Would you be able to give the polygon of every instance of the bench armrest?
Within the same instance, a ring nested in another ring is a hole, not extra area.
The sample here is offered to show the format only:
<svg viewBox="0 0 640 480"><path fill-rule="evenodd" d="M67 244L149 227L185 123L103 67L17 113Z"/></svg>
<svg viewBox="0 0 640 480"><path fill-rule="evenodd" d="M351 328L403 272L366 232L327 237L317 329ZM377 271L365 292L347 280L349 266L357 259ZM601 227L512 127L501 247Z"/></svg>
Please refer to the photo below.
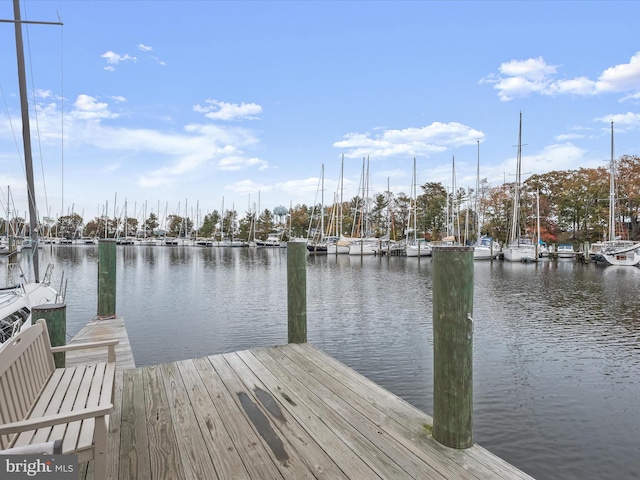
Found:
<svg viewBox="0 0 640 480"><path fill-rule="evenodd" d="M115 362L115 345L119 344L119 339L111 339L113 340L98 341L94 342L76 343L61 346L53 347L50 349L52 353L57 353L62 352L79 350L97 348L104 347L108 347L108 362Z"/></svg>
<svg viewBox="0 0 640 480"><path fill-rule="evenodd" d="M33 430L46 427L63 424L90 418L94 418L107 415L113 411L113 404L109 403L104 406L85 408L74 411L24 420L0 425L0 435L10 434Z"/></svg>
<svg viewBox="0 0 640 480"><path fill-rule="evenodd" d="M0 455L23 455L46 454L62 454L62 447L63 443L61 439L53 441L16 447L4 450L0 450Z"/></svg>

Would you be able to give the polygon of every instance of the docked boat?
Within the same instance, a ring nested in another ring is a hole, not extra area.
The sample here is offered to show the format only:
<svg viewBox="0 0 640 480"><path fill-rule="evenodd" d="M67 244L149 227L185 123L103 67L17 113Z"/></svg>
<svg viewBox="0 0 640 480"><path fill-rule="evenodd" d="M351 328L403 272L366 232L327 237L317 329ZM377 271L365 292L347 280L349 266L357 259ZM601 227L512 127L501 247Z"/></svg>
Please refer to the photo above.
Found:
<svg viewBox="0 0 640 480"><path fill-rule="evenodd" d="M415 257L432 256L432 251L431 246L427 244L425 240L417 238L417 182L416 159L414 156L413 165L413 172L409 213L409 217L407 225L407 235L405 249L405 255L408 257ZM413 233L413 238L408 237L410 233Z"/></svg>
<svg viewBox="0 0 640 480"><path fill-rule="evenodd" d="M349 254L349 247L351 243L352 239L345 237L340 236L335 242L327 243L327 250L328 254Z"/></svg>
<svg viewBox="0 0 640 480"><path fill-rule="evenodd" d="M27 283L23 282L24 276L19 266L11 264L7 277L10 286L0 288L0 347L20 331L32 325L32 312L33 307L45 304L59 303L59 296L57 290L51 286L51 281L53 265L49 265L42 282L35 282ZM21 278L20 283L13 282L14 277ZM19 272L16 276L13 271L17 269Z"/></svg>
<svg viewBox="0 0 640 480"><path fill-rule="evenodd" d="M611 122L611 144L610 177L609 214L608 229L609 239L601 243L600 251L594 252L594 259L597 261L603 261L610 265L627 266L638 266L640 263L640 242L622 239L616 235L616 218L615 205L616 201L615 188L615 172L614 149L613 121Z"/></svg>
<svg viewBox="0 0 640 480"><path fill-rule="evenodd" d="M516 176L516 181L514 186L513 207L509 239L506 246L503 247L502 251L504 260L512 262L538 262L538 252L537 245L533 242L532 238L521 235L520 214L520 191L521 169L522 131L522 114L520 113L519 131L517 155Z"/></svg>
<svg viewBox="0 0 640 480"><path fill-rule="evenodd" d="M282 244L280 236L280 233L269 233L266 240L254 239L255 245L257 247L280 247Z"/></svg>
<svg viewBox="0 0 640 480"><path fill-rule="evenodd" d="M500 250L500 246L498 242L494 241L491 237L484 235L479 238L473 245L474 249L474 260L489 260L497 258L499 254Z"/></svg>
<svg viewBox="0 0 640 480"><path fill-rule="evenodd" d="M366 238L362 239L356 239L350 243L349 248L349 255L352 256L361 255L359 256L374 255L377 253L379 247L379 243L378 239L372 238Z"/></svg>
<svg viewBox="0 0 640 480"><path fill-rule="evenodd" d="M499 254L500 248L498 242L494 242L492 238L485 235L481 235L479 212L480 173L480 150L479 139L477 142L477 170L476 179L475 206L476 240L472 247L474 247L473 254L474 260L494 260Z"/></svg>
<svg viewBox="0 0 640 480"><path fill-rule="evenodd" d="M556 256L559 258L574 258L576 254L576 252L573 245L569 244L561 244L557 247L556 252Z"/></svg>
<svg viewBox="0 0 640 480"><path fill-rule="evenodd" d="M178 238L170 236L166 236L164 239L164 245L171 246L177 246L179 242L178 243Z"/></svg>

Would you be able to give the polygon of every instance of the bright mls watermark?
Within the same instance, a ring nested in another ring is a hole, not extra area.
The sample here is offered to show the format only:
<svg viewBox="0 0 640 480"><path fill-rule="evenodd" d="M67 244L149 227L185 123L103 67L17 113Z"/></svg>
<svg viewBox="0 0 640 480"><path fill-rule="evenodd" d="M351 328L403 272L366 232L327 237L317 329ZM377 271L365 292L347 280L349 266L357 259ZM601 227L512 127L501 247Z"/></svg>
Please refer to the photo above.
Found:
<svg viewBox="0 0 640 480"><path fill-rule="evenodd" d="M0 479L5 480L39 479L60 480L73 480L77 479L78 473L78 459L77 455L0 455Z"/></svg>

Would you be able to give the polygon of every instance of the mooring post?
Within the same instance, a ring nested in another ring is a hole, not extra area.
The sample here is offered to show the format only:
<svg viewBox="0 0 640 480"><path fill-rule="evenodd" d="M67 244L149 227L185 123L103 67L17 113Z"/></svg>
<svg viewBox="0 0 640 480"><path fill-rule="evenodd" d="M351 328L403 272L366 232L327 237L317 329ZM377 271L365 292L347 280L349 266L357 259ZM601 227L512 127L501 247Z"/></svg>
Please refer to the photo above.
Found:
<svg viewBox="0 0 640 480"><path fill-rule="evenodd" d="M97 316L105 318L115 316L116 312L116 243L115 239L99 239L99 257L98 280L98 309Z"/></svg>
<svg viewBox="0 0 640 480"><path fill-rule="evenodd" d="M287 284L288 306L288 343L307 343L307 319L306 296L306 243L300 242L287 242Z"/></svg>
<svg viewBox="0 0 640 480"><path fill-rule="evenodd" d="M45 304L32 307L32 317L34 324L37 319L44 319L47 325L50 341L52 347L62 346L66 345L66 304ZM64 368L66 361L65 352L59 352L53 354L56 368Z"/></svg>
<svg viewBox="0 0 640 480"><path fill-rule="evenodd" d="M460 247L434 247L432 255L433 259L433 324L434 346L434 393L433 416L433 437L440 443L449 447L461 449L473 446L472 423L472 400L473 388L472 379L473 329L473 272L474 268L473 247Z"/></svg>

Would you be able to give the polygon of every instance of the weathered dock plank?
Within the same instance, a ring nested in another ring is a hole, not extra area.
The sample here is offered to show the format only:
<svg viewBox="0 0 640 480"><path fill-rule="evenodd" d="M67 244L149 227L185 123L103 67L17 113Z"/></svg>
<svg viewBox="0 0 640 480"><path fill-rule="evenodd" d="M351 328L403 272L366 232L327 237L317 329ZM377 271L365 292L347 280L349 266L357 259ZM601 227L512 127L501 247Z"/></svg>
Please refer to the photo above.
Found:
<svg viewBox="0 0 640 480"><path fill-rule="evenodd" d="M266 365L256 358L257 350L237 352L236 353L261 381L262 385L275 397L281 397L285 401L280 403L284 409L297 420L300 425L310 433L318 444L332 459L343 472L355 472L359 478L374 478L379 477L369 465L350 448L346 448L333 440L337 434L330 429L323 420L322 412L306 405L298 396L297 392L283 382L280 377L276 376Z"/></svg>
<svg viewBox="0 0 640 480"><path fill-rule="evenodd" d="M119 339L119 344L115 347L117 363L117 370L114 394L114 410L110 416L109 431L109 453L110 459L107 463L109 479L118 479L120 465L118 456L120 451L122 398L123 382L123 370L135 368L135 364L124 320L121 316L107 319L95 318L88 322L73 338L69 343L80 343L114 339ZM81 350L66 352L66 367L104 361L107 357L106 348L96 350ZM93 461L79 465L79 479L93 479Z"/></svg>
<svg viewBox="0 0 640 480"><path fill-rule="evenodd" d="M428 415L390 392L349 368L337 360L325 354L310 344L292 345L277 349L286 352L290 350L298 352L310 360L329 377L337 378L346 385L350 385L368 403L383 411L387 415L395 420L398 425L410 429L412 434L417 426L432 425L432 418ZM532 479L532 477L476 444L470 448L461 450L446 447L435 441L431 435L425 435L421 432L415 434L427 443L425 451L430 455L434 455L436 451L450 462L459 465L479 479L496 479L501 480ZM458 478L452 475L448 478Z"/></svg>
<svg viewBox="0 0 640 480"><path fill-rule="evenodd" d="M143 384L143 371L132 369L124 372L120 376L123 387L120 393L121 417L118 442L119 450L110 450L109 454L113 459L114 469L108 469L108 478L113 479L133 480L141 478L150 478L151 466L149 448L150 443L147 433L145 401L145 394ZM110 429L112 433L115 420L112 416Z"/></svg>
<svg viewBox="0 0 640 480"><path fill-rule="evenodd" d="M169 397L162 374L162 366L152 366L142 369L143 377L144 395L146 427L151 468L151 478L169 478L179 480L186 479L185 466L181 458L180 451L182 447L177 439L175 420L172 416L169 403Z"/></svg>
<svg viewBox="0 0 640 480"><path fill-rule="evenodd" d="M222 445L218 448L235 449L240 457L251 479L279 479L283 478L269 456L265 447L260 441L259 437L251 427L245 416L240 413L233 397L218 375L214 367L207 357L194 360L195 365L203 381L204 386L214 400L212 406L217 409L230 438L233 444Z"/></svg>
<svg viewBox="0 0 640 480"><path fill-rule="evenodd" d="M135 428L121 428L123 446L143 441L144 438L124 439L128 435L141 431L147 431L148 447L137 450L136 454L150 456L141 463L151 465L149 473L137 472L138 478L161 479L165 478L318 479L396 479L400 478L459 479L531 479L527 475L478 446L463 450L450 449L437 443L425 426L432 422L429 416L308 344L254 349L138 369L145 382L125 382L123 392L125 398L140 397L140 392L130 397L128 390L142 387L146 413L145 417L135 416ZM124 420L133 404L127 400L123 413ZM121 462L131 453L122 449Z"/></svg>
<svg viewBox="0 0 640 480"><path fill-rule="evenodd" d="M210 456L218 478L223 479L249 480L251 478L226 428L218 410L215 406L216 398L211 396L204 385L204 380L200 376L194 361L187 361L177 364L185 386L190 395L194 415Z"/></svg>
<svg viewBox="0 0 640 480"><path fill-rule="evenodd" d="M103 319L95 318L88 322L73 338L69 343L80 343L114 339L118 339L119 343L115 348L116 356L119 370L131 368L135 368L135 363L123 317L115 317L113 318ZM66 366L72 366L106 360L106 350L99 349L97 350L82 350L66 352Z"/></svg>
<svg viewBox="0 0 640 480"><path fill-rule="evenodd" d="M229 365L229 367L224 378L226 385L235 386L238 392L242 389L251 393L251 399L254 405L261 409L263 417L268 419L276 431L283 440L283 450L294 453L304 467L318 479L334 480L347 480L347 478L332 459L317 443L313 436L299 424L299 420L282 408L280 403L247 365L236 353L222 355ZM262 428L259 423L255 422L258 429ZM237 375L236 379L231 378L233 374ZM286 459L288 463L293 463L290 459Z"/></svg>
<svg viewBox="0 0 640 480"><path fill-rule="evenodd" d="M346 445L354 448L356 453L371 465L381 478L426 478L441 479L446 478L427 463L418 458L391 438L381 425L367 417L365 412L350 402L343 384L336 382L331 383L329 377L318 378L316 374L317 368L301 356L294 358L285 355L279 349L267 349L255 353L268 367L282 369L281 376L286 371L296 383L296 388L300 399L328 412L323 419L334 432L346 435ZM460 474L458 478L466 478Z"/></svg>
<svg viewBox="0 0 640 480"><path fill-rule="evenodd" d="M136 369L122 318L90 322L73 341L93 341L115 337L120 339L114 410L111 417L108 479L241 479L287 480L310 479L409 479L516 480L532 478L478 445L462 450L451 449L436 442L430 433L431 417L309 344L293 344L242 351ZM79 478L93 479L92 461L82 466ZM74 352L66 361L81 363L96 359Z"/></svg>

